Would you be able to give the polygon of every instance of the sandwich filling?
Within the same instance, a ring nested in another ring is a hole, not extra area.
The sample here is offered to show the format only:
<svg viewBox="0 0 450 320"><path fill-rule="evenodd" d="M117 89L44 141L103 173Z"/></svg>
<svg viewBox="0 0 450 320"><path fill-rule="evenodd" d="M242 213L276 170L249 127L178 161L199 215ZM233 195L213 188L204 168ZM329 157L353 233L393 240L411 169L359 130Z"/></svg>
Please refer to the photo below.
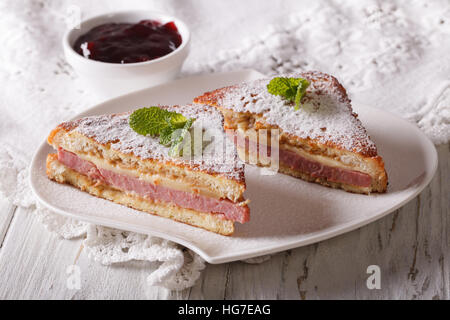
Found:
<svg viewBox="0 0 450 320"><path fill-rule="evenodd" d="M170 203L185 208L207 213L217 214L224 219L244 223L249 221L249 208L241 203L235 203L227 199L219 199L205 196L200 194L177 190L145 181L138 178L123 174L99 167L89 161L82 159L74 153L58 148L58 158L59 162L71 169L79 173L87 176L91 179L125 192L134 193L153 202L163 202Z"/></svg>
<svg viewBox="0 0 450 320"><path fill-rule="evenodd" d="M358 171L326 165L317 161L308 159L293 151L281 148L272 148L249 139L248 137L243 138L239 133L233 136L235 137L230 136L239 149L244 151L246 154L250 152L252 156L259 156L263 155L270 159L272 152L278 152L279 165L282 167L286 167L292 170L308 174L314 178L323 178L331 182L342 183L362 187L370 187L372 183L372 179L370 175Z"/></svg>

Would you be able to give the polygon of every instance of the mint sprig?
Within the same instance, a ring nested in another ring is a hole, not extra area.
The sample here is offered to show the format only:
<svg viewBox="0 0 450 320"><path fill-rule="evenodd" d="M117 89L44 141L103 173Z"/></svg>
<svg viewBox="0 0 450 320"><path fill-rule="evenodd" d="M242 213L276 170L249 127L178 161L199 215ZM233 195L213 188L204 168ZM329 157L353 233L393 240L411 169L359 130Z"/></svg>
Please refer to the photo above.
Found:
<svg viewBox="0 0 450 320"><path fill-rule="evenodd" d="M170 115L168 111L161 109L157 107L151 107L147 108L142 108L137 110L132 113L129 119L129 124L132 129L136 132L141 135L147 135L154 136L159 135L162 130L170 123Z"/></svg>
<svg viewBox="0 0 450 320"><path fill-rule="evenodd" d="M188 119L181 114L156 107L149 107L136 110L130 115L129 124L132 129L139 134L145 136L149 135L154 137L158 135L160 144L170 148L169 152L169 156L180 156L184 139L188 133L195 119Z"/></svg>
<svg viewBox="0 0 450 320"><path fill-rule="evenodd" d="M306 93L306 90L310 84L310 82L303 78L276 77L271 80L267 86L268 92L273 95L277 95L282 97L291 102L295 103L294 109L297 110L300 108L302 99Z"/></svg>

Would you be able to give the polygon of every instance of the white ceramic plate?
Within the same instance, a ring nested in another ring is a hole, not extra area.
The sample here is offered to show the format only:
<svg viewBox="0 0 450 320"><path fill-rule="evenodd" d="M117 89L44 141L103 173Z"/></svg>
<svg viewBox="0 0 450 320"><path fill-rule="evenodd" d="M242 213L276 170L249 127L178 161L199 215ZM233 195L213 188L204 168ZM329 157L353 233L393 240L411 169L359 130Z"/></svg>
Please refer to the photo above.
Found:
<svg viewBox="0 0 450 320"><path fill-rule="evenodd" d="M245 196L251 200L251 222L242 225L237 222L235 235L228 237L222 236L180 223L141 212L91 196L72 187L55 183L47 179L45 172L45 162L47 154L54 151L45 143L38 149L31 166L31 187L41 202L55 212L66 216L100 225L153 235L177 242L195 251L210 263L221 263L273 253L317 242L355 229L382 217L398 208L416 196L431 181L437 166L437 155L433 144L412 124L384 111L356 104L355 110L378 147L379 154L384 158L389 178L389 188L386 194L368 196L348 193L305 182L282 174L271 176L260 175L257 168L247 166L246 171L247 190ZM231 84L263 76L253 70L186 78L110 100L92 108L76 117L127 111L138 106L146 106L159 103L164 104L186 103L205 91Z"/></svg>

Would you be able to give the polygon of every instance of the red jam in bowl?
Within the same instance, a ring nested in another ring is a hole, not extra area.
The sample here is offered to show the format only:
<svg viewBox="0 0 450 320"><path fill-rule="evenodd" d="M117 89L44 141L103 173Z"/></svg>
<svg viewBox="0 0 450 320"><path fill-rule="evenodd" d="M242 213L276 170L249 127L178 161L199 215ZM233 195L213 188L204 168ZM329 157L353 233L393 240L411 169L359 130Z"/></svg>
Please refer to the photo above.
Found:
<svg viewBox="0 0 450 320"><path fill-rule="evenodd" d="M98 26L92 29L77 39L74 45L74 50L81 55L89 59L111 63L131 63L142 62L152 60L166 55L173 51L181 45L182 39L174 22L170 22L163 24L157 21L149 20L143 20L136 24L124 23L109 23Z"/></svg>

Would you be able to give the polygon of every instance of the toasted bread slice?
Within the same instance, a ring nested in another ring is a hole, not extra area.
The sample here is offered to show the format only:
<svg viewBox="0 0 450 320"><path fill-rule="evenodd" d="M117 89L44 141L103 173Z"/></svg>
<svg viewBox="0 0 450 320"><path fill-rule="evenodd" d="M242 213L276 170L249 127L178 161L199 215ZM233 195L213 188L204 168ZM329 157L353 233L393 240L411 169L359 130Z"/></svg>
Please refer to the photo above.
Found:
<svg viewBox="0 0 450 320"><path fill-rule="evenodd" d="M246 223L249 219L249 209L243 194L245 190L244 164L240 161L233 144L227 139L223 138L224 148L205 149L201 157L169 157L168 148L160 144L158 137L141 136L132 130L128 124L130 113L109 115L95 116L62 123L49 134L48 142L59 152L55 155L49 155L47 162L47 174L49 178L62 183L68 183L92 194L133 208L182 222L224 235L232 235L234 222ZM170 111L181 113L186 117L196 119L193 126L199 126L203 131L214 130L215 138L224 136L222 115L211 107L196 105L161 107Z"/></svg>
<svg viewBox="0 0 450 320"><path fill-rule="evenodd" d="M347 191L368 194L372 192L385 192L387 188L387 176L382 158L377 154L377 148L353 110L345 89L333 76L318 72L304 72L291 76L305 78L311 83L301 102L302 106L299 110L295 110L293 104L278 96L268 93L267 86L271 79L263 79L223 88L208 92L194 99L194 103L205 104L215 107L223 113L225 121L224 126L226 130L233 130L240 157L248 162L250 158L257 158L256 164L263 166L268 163L253 151L272 146L270 142L266 146L258 142L258 134L263 130L278 130L277 148L279 159L279 171L305 180L336 188L341 188ZM265 141L271 141L270 137Z"/></svg>

